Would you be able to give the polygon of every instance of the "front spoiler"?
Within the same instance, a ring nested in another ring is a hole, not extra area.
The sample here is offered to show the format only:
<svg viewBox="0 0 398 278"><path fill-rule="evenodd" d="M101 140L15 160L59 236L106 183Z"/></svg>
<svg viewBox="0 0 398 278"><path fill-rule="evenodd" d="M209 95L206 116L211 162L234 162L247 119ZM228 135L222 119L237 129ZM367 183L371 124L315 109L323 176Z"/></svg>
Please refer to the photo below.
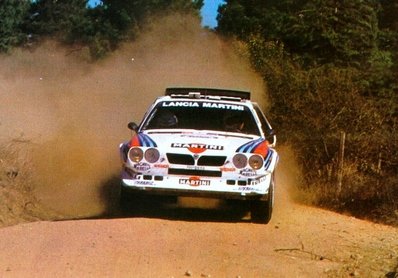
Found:
<svg viewBox="0 0 398 278"><path fill-rule="evenodd" d="M128 181L123 179L122 184L123 190L126 192L139 194L154 195L176 196L185 197L200 197L222 199L248 200L268 200L268 192L264 193L260 193L251 191L244 192L240 191L233 192L229 191L228 192L224 191L203 190L187 189L166 188L152 187L136 186L132 186Z"/></svg>

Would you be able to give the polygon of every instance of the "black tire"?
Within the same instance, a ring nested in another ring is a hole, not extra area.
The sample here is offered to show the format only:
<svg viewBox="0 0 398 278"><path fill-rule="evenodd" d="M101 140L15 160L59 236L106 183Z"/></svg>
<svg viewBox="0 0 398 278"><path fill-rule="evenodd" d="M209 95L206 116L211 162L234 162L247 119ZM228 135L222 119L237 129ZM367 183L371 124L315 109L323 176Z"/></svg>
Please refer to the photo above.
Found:
<svg viewBox="0 0 398 278"><path fill-rule="evenodd" d="M127 187L126 189L122 184L120 190L119 205L121 212L126 213L132 214L136 208L136 206L138 199L137 195L129 191Z"/></svg>
<svg viewBox="0 0 398 278"><path fill-rule="evenodd" d="M267 200L255 200L251 201L250 212L251 210L251 218L252 222L266 224L268 224L271 219L273 210L274 198L274 179L272 175L269 191L268 198Z"/></svg>

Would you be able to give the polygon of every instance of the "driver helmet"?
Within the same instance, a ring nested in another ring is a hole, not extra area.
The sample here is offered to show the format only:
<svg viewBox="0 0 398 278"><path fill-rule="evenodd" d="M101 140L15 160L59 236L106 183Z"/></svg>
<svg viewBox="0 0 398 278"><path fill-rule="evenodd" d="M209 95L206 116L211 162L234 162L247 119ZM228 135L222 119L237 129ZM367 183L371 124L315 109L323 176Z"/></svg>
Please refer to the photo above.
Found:
<svg viewBox="0 0 398 278"><path fill-rule="evenodd" d="M156 125L160 128L172 128L176 127L178 123L178 119L177 118L173 113L168 110L162 110L164 111L159 111L159 113L157 116L156 121Z"/></svg>
<svg viewBox="0 0 398 278"><path fill-rule="evenodd" d="M241 115L232 115L234 116L229 116L225 118L224 122L225 130L228 131L238 132L242 131L244 124L244 120L243 120Z"/></svg>

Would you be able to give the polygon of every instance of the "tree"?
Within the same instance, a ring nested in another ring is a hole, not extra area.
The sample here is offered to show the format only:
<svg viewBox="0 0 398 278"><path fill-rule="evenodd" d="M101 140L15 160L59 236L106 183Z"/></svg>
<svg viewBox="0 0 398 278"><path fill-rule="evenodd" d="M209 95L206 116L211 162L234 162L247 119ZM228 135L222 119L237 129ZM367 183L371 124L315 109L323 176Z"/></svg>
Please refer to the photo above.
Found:
<svg viewBox="0 0 398 278"><path fill-rule="evenodd" d="M91 52L94 57L100 57L117 46L119 42L128 39L134 39L147 18L158 13L163 12L174 11L195 14L199 16L199 12L203 4L203 0L117 0L103 0L101 5L89 11L89 13L92 18L92 24L90 33L93 39L90 43Z"/></svg>
<svg viewBox="0 0 398 278"><path fill-rule="evenodd" d="M4 52L9 50L13 46L17 45L26 40L26 34L22 31L24 21L30 4L30 2L26 0L25 1L17 0L2 0L0 7L0 51Z"/></svg>
<svg viewBox="0 0 398 278"><path fill-rule="evenodd" d="M27 25L28 31L37 35L64 36L70 33L75 29L89 23L87 16L87 0L38 0L33 2L30 8L30 19Z"/></svg>
<svg viewBox="0 0 398 278"><path fill-rule="evenodd" d="M344 206L349 203L357 204L358 199L369 208L386 203L395 208L398 204L391 196L397 193L397 151L398 147L397 92L397 23L398 1L355 0L349 1L325 0L229 0L219 8L217 32L234 36L246 43L253 66L263 77L267 85L271 103L270 116L282 142L292 143L302 169L303 189L312 188L313 192L319 193L318 198L330 205L332 200L342 200L337 206ZM340 195L333 195L334 174L337 164L340 131L346 131L348 148L345 153L344 188Z"/></svg>
<svg viewBox="0 0 398 278"><path fill-rule="evenodd" d="M369 58L377 48L378 27L377 22L377 12L378 6L376 2L372 0L337 1L333 0L303 0L299 1L285 0L278 1L272 0L259 1L254 0L250 1L230 0L220 8L218 19L219 26L216 30L226 34L233 34L242 39L247 39L252 34L259 33L264 39L282 41L289 52L299 56L304 62L320 64L330 63L350 66L354 65L358 66L365 65L369 62Z"/></svg>
<svg viewBox="0 0 398 278"><path fill-rule="evenodd" d="M388 81L386 82L388 87L390 87L391 91L398 92L398 27L398 0L381 0L381 9L379 15L379 25L381 30L379 44L380 49L391 53L391 60L396 62L392 66L391 70L391 74ZM398 101L397 104L398 107Z"/></svg>
<svg viewBox="0 0 398 278"><path fill-rule="evenodd" d="M122 30L126 30L130 28L134 25L140 22L149 15L159 12L170 11L184 11L198 14L203 4L203 0L148 0L103 0L101 6L104 10L104 15L110 20L111 24L117 26L117 29Z"/></svg>

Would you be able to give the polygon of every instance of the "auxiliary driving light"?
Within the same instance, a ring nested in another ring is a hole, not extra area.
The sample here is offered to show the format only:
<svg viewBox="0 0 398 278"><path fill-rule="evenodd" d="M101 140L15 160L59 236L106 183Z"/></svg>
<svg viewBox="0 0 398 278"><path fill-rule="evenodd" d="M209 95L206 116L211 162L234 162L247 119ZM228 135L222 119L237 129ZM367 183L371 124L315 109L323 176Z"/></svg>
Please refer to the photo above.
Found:
<svg viewBox="0 0 398 278"><path fill-rule="evenodd" d="M141 161L143 157L143 153L142 149L137 147L134 147L130 149L128 153L129 158L131 161L136 163Z"/></svg>
<svg viewBox="0 0 398 278"><path fill-rule="evenodd" d="M148 161L150 163L154 163L159 160L160 155L158 150L154 148L150 148L146 150L144 155L147 162Z"/></svg>
<svg viewBox="0 0 398 278"><path fill-rule="evenodd" d="M250 167L254 169L255 170L256 170L260 169L263 165L263 158L259 155L252 155L249 159L249 163Z"/></svg>
<svg viewBox="0 0 398 278"><path fill-rule="evenodd" d="M241 154L236 154L233 158L233 163L236 168L240 169L244 168L247 164L247 157L245 155Z"/></svg>

